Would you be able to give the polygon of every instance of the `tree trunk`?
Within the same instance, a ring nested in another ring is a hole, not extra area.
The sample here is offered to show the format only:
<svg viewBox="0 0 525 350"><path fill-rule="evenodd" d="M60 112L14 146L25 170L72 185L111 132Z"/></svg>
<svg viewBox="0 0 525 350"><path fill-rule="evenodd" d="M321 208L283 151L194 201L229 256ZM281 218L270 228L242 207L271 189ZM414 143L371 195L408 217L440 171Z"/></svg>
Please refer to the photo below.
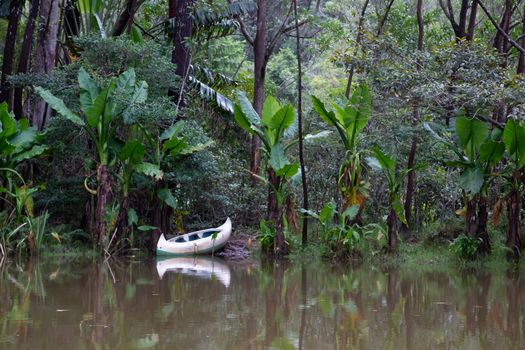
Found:
<svg viewBox="0 0 525 350"><path fill-rule="evenodd" d="M298 128L299 150L299 159L301 171L303 199L303 209L308 211L308 194L306 172L304 161L303 142L303 126L302 103L302 61L300 41L299 24L297 6L297 0L294 0L295 28L296 26L296 46L298 70L298 80L297 84L298 96L298 101L297 103L298 107L297 111L298 119ZM302 236L302 245L304 248L307 244L308 238L308 215L303 215Z"/></svg>
<svg viewBox="0 0 525 350"><path fill-rule="evenodd" d="M152 232L152 238L150 244L150 248L154 253L156 250L156 246L161 233L165 233L168 232L170 219L172 213L166 206L158 197L157 195L165 186L164 180L160 180L155 182L155 191L153 208L153 225L158 228Z"/></svg>
<svg viewBox="0 0 525 350"><path fill-rule="evenodd" d="M408 236L409 229L408 225L410 225L412 218L412 205L413 195L416 184L416 175L414 171L410 171L407 176L406 189L406 193L404 205L404 211L407 224L403 223L402 226L401 231L405 237ZM419 110L418 101L415 101L412 117L412 121L413 133L411 146L407 163L407 169L411 169L414 167L418 140L416 131L419 121ZM417 5L418 40L417 48L419 53L421 53L423 48L423 37L424 33L423 18L423 0L418 0ZM416 62L416 70L419 71L421 67L421 60L419 57Z"/></svg>
<svg viewBox="0 0 525 350"><path fill-rule="evenodd" d="M505 5L503 15L501 20L500 25L504 32L508 34L510 26L510 20L512 16L512 9L513 5L511 0L505 0ZM506 50L507 41L503 34L499 31L496 31L496 35L494 39L494 43L493 45L500 54L505 54Z"/></svg>
<svg viewBox="0 0 525 350"><path fill-rule="evenodd" d="M54 68L57 49L57 39L59 19L59 1L53 0L42 0L40 8L37 45L34 74L50 74ZM40 130L44 128L46 121L52 111L43 100L39 98L35 102L32 119L32 124Z"/></svg>
<svg viewBox="0 0 525 350"><path fill-rule="evenodd" d="M108 201L111 188L110 187L111 185L110 174L106 165L100 164L97 169L97 178L98 184L97 195L96 218L96 231L98 240L98 244L101 254L107 242L104 241L106 237L106 225L105 221L106 207Z"/></svg>
<svg viewBox="0 0 525 350"><path fill-rule="evenodd" d="M466 39L469 41L472 41L474 37L474 33L476 21L478 5L478 1L477 0L473 0L472 2L470 15L468 28L467 35Z"/></svg>
<svg viewBox="0 0 525 350"><path fill-rule="evenodd" d="M119 36L125 32L126 28L131 31L135 14L138 9L140 5L140 0L127 0L125 8L119 16L113 27L111 35L114 36Z"/></svg>
<svg viewBox="0 0 525 350"><path fill-rule="evenodd" d="M8 24L5 39L0 85L0 102L7 102L10 106L10 89L7 81L7 77L12 74L12 69L15 52L15 48L18 24L22 10L23 0L11 0L9 7Z"/></svg>
<svg viewBox="0 0 525 350"><path fill-rule="evenodd" d="M184 105L184 85L188 75L188 71L191 57L186 40L191 37L192 33L193 20L191 12L191 8L195 1L196 0L169 0L169 17L173 22L173 34L172 38L173 44L172 59L172 63L176 64L176 74L183 79L183 82L179 92L174 95L181 104Z"/></svg>
<svg viewBox="0 0 525 350"><path fill-rule="evenodd" d="M39 0L32 0L26 27L18 64L17 74L26 73L28 72L34 37L35 23L39 8ZM17 119L23 118L23 89L19 87L14 90L14 98L13 107L14 113Z"/></svg>
<svg viewBox="0 0 525 350"><path fill-rule="evenodd" d="M397 217L395 212L393 208L391 208L389 214L387 218L388 234L388 251L391 253L395 252L397 244Z"/></svg>
<svg viewBox="0 0 525 350"><path fill-rule="evenodd" d="M253 106L256 112L261 116L265 97L265 79L268 56L266 45L267 28L266 13L266 0L258 0L257 18L256 25L256 33L254 41L254 89ZM255 175L259 174L260 166L260 153L259 149L260 145L259 137L253 136L251 142L250 172ZM252 176L251 179L252 186L255 186L258 182L257 176Z"/></svg>
<svg viewBox="0 0 525 350"><path fill-rule="evenodd" d="M520 50L519 54L517 72L517 74L523 74L525 71L525 55ZM522 18L522 37L520 43L521 47L525 47L525 7L524 5L524 10Z"/></svg>
<svg viewBox="0 0 525 350"><path fill-rule="evenodd" d="M476 215L477 203L476 197L468 200L465 218L466 222L466 234L470 237L475 237L477 236L478 228L478 223Z"/></svg>
<svg viewBox="0 0 525 350"><path fill-rule="evenodd" d="M354 61L357 55L357 52L362 39L363 25L365 15L369 0L365 0L360 15L358 22L356 39L355 46L355 51L353 55L353 59L351 63L345 94L346 98L348 99L350 95L350 92L354 73L355 65Z"/></svg>
<svg viewBox="0 0 525 350"><path fill-rule="evenodd" d="M480 195L478 205L478 214L477 237L481 239L480 249L479 247L480 252L488 254L491 252L491 245L490 238L487 231L488 212L487 207L487 200L484 195Z"/></svg>
<svg viewBox="0 0 525 350"><path fill-rule="evenodd" d="M514 186L507 198L507 205L508 225L506 233L506 244L511 251L508 256L509 258L514 259L518 259L520 256L521 241L520 234L520 201L519 190ZM519 175L517 170L513 175L515 182L519 181Z"/></svg>

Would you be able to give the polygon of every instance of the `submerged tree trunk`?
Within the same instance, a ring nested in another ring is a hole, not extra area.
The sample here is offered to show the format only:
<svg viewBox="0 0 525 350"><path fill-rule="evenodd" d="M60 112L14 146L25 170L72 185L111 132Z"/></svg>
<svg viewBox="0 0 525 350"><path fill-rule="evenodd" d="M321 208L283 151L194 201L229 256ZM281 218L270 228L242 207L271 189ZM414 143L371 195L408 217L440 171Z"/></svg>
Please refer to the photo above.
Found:
<svg viewBox="0 0 525 350"><path fill-rule="evenodd" d="M57 39L59 19L59 1L51 0L42 0L40 8L38 31L37 47L35 61L35 67L34 72L37 74L50 74L54 68L57 49ZM40 130L44 128L46 121L52 111L42 99L37 98L34 107L32 119L32 124Z"/></svg>
<svg viewBox="0 0 525 350"><path fill-rule="evenodd" d="M104 241L106 237L106 221L105 223L106 206L109 200L110 188L111 184L110 181L110 174L106 165L102 164L98 166L97 173L98 188L97 191L96 219L96 230L98 242L97 241L101 254L107 242Z"/></svg>
<svg viewBox="0 0 525 350"><path fill-rule="evenodd" d="M388 251L391 253L395 252L397 245L397 217L394 209L392 207L387 218L388 234Z"/></svg>
<svg viewBox="0 0 525 350"><path fill-rule="evenodd" d="M17 74L26 73L28 72L34 37L35 24L36 18L38 14L40 1L38 0L31 1L31 5L26 27L18 64ZM23 118L23 89L19 87L14 90L13 110L17 119Z"/></svg>
<svg viewBox="0 0 525 350"><path fill-rule="evenodd" d="M0 85L0 102L7 102L10 106L10 89L7 81L7 77L12 74L12 69L15 53L15 48L18 24L22 10L23 1L19 0L11 0L9 7L8 24L5 39Z"/></svg>

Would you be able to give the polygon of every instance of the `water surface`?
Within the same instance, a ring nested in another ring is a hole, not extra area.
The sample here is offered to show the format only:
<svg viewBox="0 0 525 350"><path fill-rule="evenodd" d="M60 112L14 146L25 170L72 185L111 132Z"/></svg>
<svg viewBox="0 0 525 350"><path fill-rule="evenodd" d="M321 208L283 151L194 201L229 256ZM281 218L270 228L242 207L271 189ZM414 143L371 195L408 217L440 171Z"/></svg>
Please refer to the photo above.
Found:
<svg viewBox="0 0 525 350"><path fill-rule="evenodd" d="M220 260L184 258L163 260L135 261L117 258L102 262L73 259L50 259L27 262L5 262L0 268L0 349L7 349L239 349L525 349L525 290L523 273L515 272L490 273L469 270L418 272L398 270L383 271L366 266L355 268L338 268L318 263L307 266L257 264L232 265Z"/></svg>

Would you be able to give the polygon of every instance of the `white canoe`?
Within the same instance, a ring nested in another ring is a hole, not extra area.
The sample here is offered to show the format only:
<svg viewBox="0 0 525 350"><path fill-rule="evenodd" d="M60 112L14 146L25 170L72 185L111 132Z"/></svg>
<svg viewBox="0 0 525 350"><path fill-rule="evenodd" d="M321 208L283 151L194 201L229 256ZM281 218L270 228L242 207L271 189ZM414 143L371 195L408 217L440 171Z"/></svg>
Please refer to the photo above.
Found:
<svg viewBox="0 0 525 350"><path fill-rule="evenodd" d="M168 272L190 276L205 279L215 279L221 282L225 287L229 287L230 283L231 275L228 265L216 258L212 259L207 257L177 257L173 258L158 258L156 265L157 270L160 280Z"/></svg>
<svg viewBox="0 0 525 350"><path fill-rule="evenodd" d="M193 232L186 234L174 237L168 240L165 239L164 234L161 234L156 249L157 255L174 255L179 256L201 254L206 254L218 251L220 249L226 244L231 234L232 226L230 218L227 218L226 222L222 225L216 228L211 228Z"/></svg>

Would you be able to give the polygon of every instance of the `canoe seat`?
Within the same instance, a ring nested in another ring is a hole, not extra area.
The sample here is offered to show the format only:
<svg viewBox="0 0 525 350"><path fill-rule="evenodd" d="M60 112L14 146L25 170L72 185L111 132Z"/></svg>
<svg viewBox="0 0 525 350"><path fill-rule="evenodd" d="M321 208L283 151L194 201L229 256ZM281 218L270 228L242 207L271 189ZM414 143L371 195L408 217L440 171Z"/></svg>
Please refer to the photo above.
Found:
<svg viewBox="0 0 525 350"><path fill-rule="evenodd" d="M202 232L202 237L205 238L213 235L216 231L207 231L203 233Z"/></svg>
<svg viewBox="0 0 525 350"><path fill-rule="evenodd" d="M176 239L175 242L180 243L186 242L187 241L183 238L185 237L180 237Z"/></svg>
<svg viewBox="0 0 525 350"><path fill-rule="evenodd" d="M193 241L199 239L199 238L198 234L193 234L189 236L188 239L189 241Z"/></svg>

